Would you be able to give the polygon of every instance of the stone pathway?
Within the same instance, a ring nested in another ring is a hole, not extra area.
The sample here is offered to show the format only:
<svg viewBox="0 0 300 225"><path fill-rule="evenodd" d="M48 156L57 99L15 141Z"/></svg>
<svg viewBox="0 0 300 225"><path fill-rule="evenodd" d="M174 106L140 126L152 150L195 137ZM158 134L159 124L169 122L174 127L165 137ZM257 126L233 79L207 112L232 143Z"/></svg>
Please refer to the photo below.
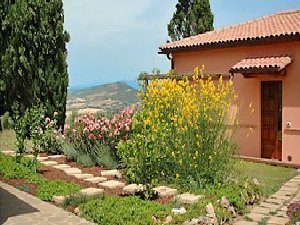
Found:
<svg viewBox="0 0 300 225"><path fill-rule="evenodd" d="M48 225L94 225L94 224L65 211L62 209L48 203L40 200L35 197L24 192L16 189L4 183L0 182L0 224L7 225Z"/></svg>
<svg viewBox="0 0 300 225"><path fill-rule="evenodd" d="M236 222L235 225L257 225L261 224L268 225L285 225L289 220L286 214L287 206L292 202L300 201L300 173L293 178L285 183L281 188L281 189L264 201L257 206L253 207L249 213L244 216L242 220Z"/></svg>

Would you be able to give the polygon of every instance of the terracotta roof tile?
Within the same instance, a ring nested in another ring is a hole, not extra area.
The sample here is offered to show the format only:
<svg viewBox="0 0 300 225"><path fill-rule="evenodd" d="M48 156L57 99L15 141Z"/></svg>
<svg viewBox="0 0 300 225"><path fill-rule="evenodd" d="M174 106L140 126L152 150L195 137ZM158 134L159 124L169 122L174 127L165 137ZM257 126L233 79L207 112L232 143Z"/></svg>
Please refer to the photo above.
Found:
<svg viewBox="0 0 300 225"><path fill-rule="evenodd" d="M182 39L182 40L171 42L161 46L160 48L162 51L164 50L190 47L211 45L223 43L227 43L240 41L244 41L255 40L265 38L271 38L285 36L300 35L300 8L299 10L287 11L282 12L275 14L270 15L243 23L228 27L219 29L202 34Z"/></svg>
<svg viewBox="0 0 300 225"><path fill-rule="evenodd" d="M264 69L267 71L269 70L278 71L278 72L285 68L286 66L292 62L292 59L288 56L284 56L280 57L269 57L253 58L249 58L243 59L232 67L229 72L241 72L247 70Z"/></svg>

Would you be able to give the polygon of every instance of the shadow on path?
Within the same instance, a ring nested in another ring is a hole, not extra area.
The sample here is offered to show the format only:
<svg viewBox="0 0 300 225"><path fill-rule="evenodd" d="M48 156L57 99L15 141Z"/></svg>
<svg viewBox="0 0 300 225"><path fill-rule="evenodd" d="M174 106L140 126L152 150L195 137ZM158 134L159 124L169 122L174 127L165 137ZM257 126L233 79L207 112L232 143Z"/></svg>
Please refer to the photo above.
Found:
<svg viewBox="0 0 300 225"><path fill-rule="evenodd" d="M7 191L2 189L0 186L0 224L3 224L9 217L13 217L22 214L38 212L38 210L27 203L21 200Z"/></svg>

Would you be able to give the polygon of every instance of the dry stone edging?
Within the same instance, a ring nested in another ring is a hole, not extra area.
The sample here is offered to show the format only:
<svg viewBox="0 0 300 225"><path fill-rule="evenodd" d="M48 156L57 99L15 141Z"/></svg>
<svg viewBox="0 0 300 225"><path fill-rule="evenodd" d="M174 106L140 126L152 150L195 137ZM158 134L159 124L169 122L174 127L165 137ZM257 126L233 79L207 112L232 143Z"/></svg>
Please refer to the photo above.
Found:
<svg viewBox="0 0 300 225"><path fill-rule="evenodd" d="M69 168L63 169L64 172L69 175L80 174L82 173L81 169L75 168L71 168L73 167Z"/></svg>
<svg viewBox="0 0 300 225"><path fill-rule="evenodd" d="M83 180L90 182L94 184L97 184L102 182L107 181L107 178L101 177L94 177L90 178L87 178Z"/></svg>
<svg viewBox="0 0 300 225"><path fill-rule="evenodd" d="M91 197L101 195L105 192L104 191L103 189L95 188L85 188L87 189L83 189L79 192L83 195L88 196L86 197Z"/></svg>
<svg viewBox="0 0 300 225"><path fill-rule="evenodd" d="M177 189L166 187L168 186L159 186L157 187L152 189L158 194L159 198L160 197L175 196L177 193Z"/></svg>
<svg viewBox="0 0 300 225"><path fill-rule="evenodd" d="M84 180L85 179L91 178L95 177L91 174L86 174L88 173L84 174L79 174L81 173L77 174L74 174L73 176L78 179L83 179Z"/></svg>
<svg viewBox="0 0 300 225"><path fill-rule="evenodd" d="M112 190L112 189L123 188L125 187L125 183L115 180L109 180L98 184L101 188L104 188Z"/></svg>
<svg viewBox="0 0 300 225"><path fill-rule="evenodd" d="M54 161L42 161L41 163L45 166L51 166L58 165L58 162Z"/></svg>

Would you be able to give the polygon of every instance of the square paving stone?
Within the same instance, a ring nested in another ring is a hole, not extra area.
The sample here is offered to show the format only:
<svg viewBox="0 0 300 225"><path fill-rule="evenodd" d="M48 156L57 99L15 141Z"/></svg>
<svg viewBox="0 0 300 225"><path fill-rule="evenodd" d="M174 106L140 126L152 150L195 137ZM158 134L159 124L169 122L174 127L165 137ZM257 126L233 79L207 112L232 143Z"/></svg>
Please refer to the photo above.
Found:
<svg viewBox="0 0 300 225"><path fill-rule="evenodd" d="M40 163L44 164L43 165L47 166L51 166L58 165L58 162L54 161L45 161Z"/></svg>
<svg viewBox="0 0 300 225"><path fill-rule="evenodd" d="M258 206L254 207L251 211L253 213L268 214L273 210L270 210L270 209L263 207Z"/></svg>
<svg viewBox="0 0 300 225"><path fill-rule="evenodd" d="M268 208L273 211L277 211L275 210L277 209L281 206L280 205L274 204L267 202L262 202L261 201L260 206L267 208Z"/></svg>
<svg viewBox="0 0 300 225"><path fill-rule="evenodd" d="M265 214L255 213L248 213L250 214L246 214L245 217L246 218L250 218L250 219L254 221L252 222L259 222L263 219L269 216Z"/></svg>
<svg viewBox="0 0 300 225"><path fill-rule="evenodd" d="M93 178L93 175L91 174L74 174L74 177L78 179L82 179Z"/></svg>
<svg viewBox="0 0 300 225"><path fill-rule="evenodd" d="M80 193L89 197L95 196L103 194L104 190L103 189L93 188L86 188L88 189L83 189L79 192L82 192Z"/></svg>
<svg viewBox="0 0 300 225"><path fill-rule="evenodd" d="M278 206L282 205L284 201L279 199L271 198L269 198L265 200L265 202L274 203L272 204L277 204Z"/></svg>
<svg viewBox="0 0 300 225"><path fill-rule="evenodd" d="M286 218L289 216L287 216L285 211L277 211L276 214L272 215L274 216L277 217L282 217Z"/></svg>
<svg viewBox="0 0 300 225"><path fill-rule="evenodd" d="M107 178L101 177L91 177L93 178L88 178L83 180L96 184L102 182L107 181Z"/></svg>
<svg viewBox="0 0 300 225"><path fill-rule="evenodd" d="M126 185L124 183L114 180L109 180L102 183L99 183L99 185L100 187L110 189L122 188Z"/></svg>
<svg viewBox="0 0 300 225"><path fill-rule="evenodd" d="M279 217L271 216L270 215L268 222L268 224L284 225L290 220L287 218Z"/></svg>

